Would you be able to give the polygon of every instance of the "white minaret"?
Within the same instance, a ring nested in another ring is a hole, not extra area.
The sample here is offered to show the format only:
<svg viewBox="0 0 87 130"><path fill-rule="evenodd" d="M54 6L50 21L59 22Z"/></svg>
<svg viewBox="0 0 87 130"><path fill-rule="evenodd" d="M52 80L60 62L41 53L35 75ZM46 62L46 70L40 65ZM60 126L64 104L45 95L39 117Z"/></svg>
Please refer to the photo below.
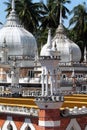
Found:
<svg viewBox="0 0 87 130"><path fill-rule="evenodd" d="M42 93L41 97L36 97L36 100L35 101L39 108L40 109L39 114L39 120L38 125L42 127L42 129L48 130L48 126L50 130L53 129L58 129L60 125L61 121L60 123L59 115L60 113L58 107L59 109L62 105L64 100L62 95L59 95L59 93L57 93L58 88L57 79L58 81L57 77L58 73L57 75L57 70L58 64L60 59L59 54L56 48L56 42L55 45L52 49L51 34L51 29L50 31L49 29L48 34L47 44L44 45L41 51L39 59L40 62L42 67Z"/></svg>
<svg viewBox="0 0 87 130"><path fill-rule="evenodd" d="M57 67L59 60L58 51L56 50L56 46L52 48L51 37L51 30L49 30L48 33L48 37L47 42L45 50L46 49L45 51L43 46L41 54L40 58L40 60L42 67L42 96L45 95L45 96L49 94L53 95L56 91L57 92L58 87L57 86ZM49 83L49 79L50 81L50 86Z"/></svg>

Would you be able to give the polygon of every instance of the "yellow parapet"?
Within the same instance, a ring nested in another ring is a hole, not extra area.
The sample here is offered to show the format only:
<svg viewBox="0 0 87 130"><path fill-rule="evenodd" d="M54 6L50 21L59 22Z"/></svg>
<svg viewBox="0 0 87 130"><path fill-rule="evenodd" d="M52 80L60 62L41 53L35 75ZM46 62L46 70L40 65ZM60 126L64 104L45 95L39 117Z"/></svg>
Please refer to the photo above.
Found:
<svg viewBox="0 0 87 130"><path fill-rule="evenodd" d="M12 98L4 97L0 97L0 105L15 106L23 107L32 108L36 108L36 109L39 107L35 104L34 99L36 98L31 97L33 98L29 97L25 98L19 97L21 98L17 97L19 98ZM64 97L64 104L63 102L62 108L69 107L69 108L73 108L75 106L79 107L86 106L87 108L87 95L85 94L73 94L75 95L65 96Z"/></svg>
<svg viewBox="0 0 87 130"><path fill-rule="evenodd" d="M30 107L37 108L38 108L35 103L34 100L34 98L10 98L4 97L0 97L0 104L2 105L15 106L25 107L32 108Z"/></svg>

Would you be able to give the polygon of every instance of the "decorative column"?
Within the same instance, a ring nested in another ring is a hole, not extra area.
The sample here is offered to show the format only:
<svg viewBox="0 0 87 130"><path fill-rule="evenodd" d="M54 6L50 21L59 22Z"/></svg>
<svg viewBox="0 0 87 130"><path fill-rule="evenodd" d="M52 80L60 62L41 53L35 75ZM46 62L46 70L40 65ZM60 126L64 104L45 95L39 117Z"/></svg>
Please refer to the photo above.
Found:
<svg viewBox="0 0 87 130"><path fill-rule="evenodd" d="M51 69L50 74L50 90L52 96L53 94L53 71Z"/></svg>
<svg viewBox="0 0 87 130"><path fill-rule="evenodd" d="M73 53L71 48L70 50L70 60L71 66L73 63Z"/></svg>
<svg viewBox="0 0 87 130"><path fill-rule="evenodd" d="M12 82L11 80L11 86L15 86L19 85L19 68L17 66L15 61L13 61L12 69L11 74L11 78Z"/></svg>
<svg viewBox="0 0 87 130"><path fill-rule="evenodd" d="M8 49L6 44L6 40L4 38L4 40L1 53L2 53L2 57L1 62L3 63L7 63L8 61L8 55L7 57Z"/></svg>
<svg viewBox="0 0 87 130"><path fill-rule="evenodd" d="M42 69L42 96L44 96L44 69Z"/></svg>
<svg viewBox="0 0 87 130"><path fill-rule="evenodd" d="M47 97L48 93L48 71L46 69L46 77L45 75L46 81L46 87L45 94Z"/></svg>
<svg viewBox="0 0 87 130"><path fill-rule="evenodd" d="M73 86L72 91L75 92L76 91L76 87L75 80L76 80L74 68L73 70L71 78L72 77Z"/></svg>

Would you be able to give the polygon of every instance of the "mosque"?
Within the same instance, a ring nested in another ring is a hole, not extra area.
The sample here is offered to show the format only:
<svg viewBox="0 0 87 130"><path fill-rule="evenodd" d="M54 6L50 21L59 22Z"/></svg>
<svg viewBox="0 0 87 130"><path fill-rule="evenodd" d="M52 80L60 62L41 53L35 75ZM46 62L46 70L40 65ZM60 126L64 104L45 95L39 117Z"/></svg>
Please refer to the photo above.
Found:
<svg viewBox="0 0 87 130"><path fill-rule="evenodd" d="M87 64L86 47L84 50L84 61L80 64L81 55L81 51L78 45L76 44L67 37L62 23L62 15L60 10L60 22L55 34L55 35L52 39L51 34L51 29L48 30L48 35L47 42L42 48L39 57L36 50L38 50L36 41L34 36L29 32L21 25L15 10L15 4L14 0L12 0L12 9L6 21L6 22L0 30L0 130L87 130L87 93L86 95L87 87Z"/></svg>

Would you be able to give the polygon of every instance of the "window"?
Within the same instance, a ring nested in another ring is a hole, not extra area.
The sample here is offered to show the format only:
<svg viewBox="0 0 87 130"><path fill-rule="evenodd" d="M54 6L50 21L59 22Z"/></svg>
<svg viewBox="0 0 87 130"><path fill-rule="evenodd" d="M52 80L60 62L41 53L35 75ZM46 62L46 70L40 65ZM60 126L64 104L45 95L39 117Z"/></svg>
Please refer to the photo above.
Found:
<svg viewBox="0 0 87 130"><path fill-rule="evenodd" d="M34 76L34 71L30 70L29 69L28 76L31 78L35 77Z"/></svg>
<svg viewBox="0 0 87 130"><path fill-rule="evenodd" d="M62 76L64 80L66 77L66 75L64 74Z"/></svg>
<svg viewBox="0 0 87 130"><path fill-rule="evenodd" d="M13 128L11 124L9 123L7 126L7 130L13 130Z"/></svg>

